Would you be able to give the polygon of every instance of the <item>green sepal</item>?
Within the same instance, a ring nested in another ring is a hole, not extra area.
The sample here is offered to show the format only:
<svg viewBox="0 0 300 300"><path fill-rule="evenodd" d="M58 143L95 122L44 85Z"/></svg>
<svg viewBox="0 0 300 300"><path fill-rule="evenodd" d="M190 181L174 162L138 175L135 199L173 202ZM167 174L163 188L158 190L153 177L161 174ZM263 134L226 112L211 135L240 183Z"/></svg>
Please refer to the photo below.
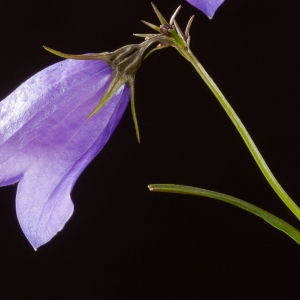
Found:
<svg viewBox="0 0 300 300"><path fill-rule="evenodd" d="M188 39L190 35L189 34L190 29L195 16L193 14L189 20L185 30L185 35Z"/></svg>
<svg viewBox="0 0 300 300"><path fill-rule="evenodd" d="M151 2L151 4L161 24L161 25L168 24L168 23L164 17L162 15L155 5Z"/></svg>
<svg viewBox="0 0 300 300"><path fill-rule="evenodd" d="M172 26L176 16L181 8L181 6L179 6L174 13L171 18L169 24Z"/></svg>
<svg viewBox="0 0 300 300"><path fill-rule="evenodd" d="M134 123L137 139L140 144L140 137L138 123L136 114L135 105L135 97L134 82L134 78L127 83L129 84L131 97L130 99L131 103L131 107L132 115Z"/></svg>
<svg viewBox="0 0 300 300"><path fill-rule="evenodd" d="M139 37L146 38L150 38L155 35L152 33L146 34L142 34L134 33L133 35Z"/></svg>
<svg viewBox="0 0 300 300"><path fill-rule="evenodd" d="M94 54L84 54L80 55L66 54L56 50L50 48L46 46L43 46L43 48L51 53L63 58L79 60L102 60L108 62L110 61L107 52Z"/></svg>
<svg viewBox="0 0 300 300"><path fill-rule="evenodd" d="M143 23L154 30L159 32L160 34L160 28L157 26L146 21L142 20L140 21Z"/></svg>
<svg viewBox="0 0 300 300"><path fill-rule="evenodd" d="M114 76L109 86L104 95L97 105L93 110L88 116L87 119L91 118L94 115L103 108L106 103L110 100L122 85L126 83L125 82L120 76L116 76L115 78Z"/></svg>
<svg viewBox="0 0 300 300"><path fill-rule="evenodd" d="M163 49L166 47L161 47L159 48L157 47L151 50L144 56L143 60L144 60L148 57L151 56L149 55L156 51L159 50Z"/></svg>

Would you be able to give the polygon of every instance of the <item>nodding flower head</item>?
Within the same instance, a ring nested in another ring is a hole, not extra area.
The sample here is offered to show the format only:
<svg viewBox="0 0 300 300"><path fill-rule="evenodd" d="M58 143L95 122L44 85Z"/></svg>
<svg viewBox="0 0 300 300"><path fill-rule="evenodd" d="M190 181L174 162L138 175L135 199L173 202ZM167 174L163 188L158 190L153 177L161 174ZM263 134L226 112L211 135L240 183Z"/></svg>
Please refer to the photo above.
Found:
<svg viewBox="0 0 300 300"><path fill-rule="evenodd" d="M160 38L156 37L140 44L126 46L113 52L81 55L67 55L48 48L46 49L67 59L50 66L31 77L0 103L0 186L11 185L19 181L16 198L16 207L18 220L25 235L35 249L51 240L56 233L62 229L73 212L73 205L70 195L72 189L77 179L83 170L102 149L110 137L122 117L131 95L132 110L138 138L139 137L134 105L134 76L144 57L145 52L152 43L159 42Z"/></svg>

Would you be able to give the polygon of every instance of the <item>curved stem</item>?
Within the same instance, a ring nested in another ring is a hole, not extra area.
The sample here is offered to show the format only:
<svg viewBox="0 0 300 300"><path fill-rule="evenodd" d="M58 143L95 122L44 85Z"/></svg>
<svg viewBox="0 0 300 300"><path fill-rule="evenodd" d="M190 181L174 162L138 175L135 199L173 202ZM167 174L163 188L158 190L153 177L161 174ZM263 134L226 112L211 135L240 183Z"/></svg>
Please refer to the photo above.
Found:
<svg viewBox="0 0 300 300"><path fill-rule="evenodd" d="M235 197L230 196L225 194L212 191L204 189L187 186L171 184L152 184L147 187L151 190L149 191L159 192L176 193L207 197L223 201L229 203L256 215L264 220L279 230L280 230L289 236L293 239L300 245L300 232L292 226L281 219L270 213L258 207L240 199Z"/></svg>
<svg viewBox="0 0 300 300"><path fill-rule="evenodd" d="M176 48L191 63L204 81L216 97L235 126L242 137L247 146L259 167L265 177L271 186L278 195L290 210L294 213L296 217L300 220L300 209L284 190L278 182L270 170L249 134L239 118L222 93L197 59L194 55L189 48L184 48L177 46Z"/></svg>

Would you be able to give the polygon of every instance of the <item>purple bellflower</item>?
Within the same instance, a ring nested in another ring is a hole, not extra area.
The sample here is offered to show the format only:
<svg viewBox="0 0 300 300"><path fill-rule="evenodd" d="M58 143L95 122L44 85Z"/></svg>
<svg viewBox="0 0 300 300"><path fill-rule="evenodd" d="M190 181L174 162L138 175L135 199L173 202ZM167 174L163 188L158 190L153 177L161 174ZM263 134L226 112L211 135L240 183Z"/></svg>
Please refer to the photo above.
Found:
<svg viewBox="0 0 300 300"><path fill-rule="evenodd" d="M18 220L25 235L35 249L49 241L62 228L73 212L73 204L70 197L70 193L77 178L87 165L103 147L121 118L129 99L129 88L123 85L104 108L93 118L85 120L104 94L112 77L111 69L107 63L102 61L87 61L65 60L49 67L36 74L24 83L0 103L0 186L10 185L19 181L16 198L16 207Z"/></svg>
<svg viewBox="0 0 300 300"><path fill-rule="evenodd" d="M187 0L187 2L188 2L194 6L199 9L204 13L211 19L218 8L224 1L225 0Z"/></svg>
<svg viewBox="0 0 300 300"><path fill-rule="evenodd" d="M35 249L51 240L56 233L61 230L73 213L73 205L70 195L72 189L78 177L84 169L105 145L122 117L131 95L132 110L138 137L138 130L134 107L134 76L144 57L144 52L151 44L162 39L155 37L140 44L126 46L115 51L97 54L77 55L67 55L48 48L47 50L63 57L72 58L57 63L39 72L25 82L0 103L0 186L11 185L19 181L16 198L16 208L18 220L25 235Z"/></svg>

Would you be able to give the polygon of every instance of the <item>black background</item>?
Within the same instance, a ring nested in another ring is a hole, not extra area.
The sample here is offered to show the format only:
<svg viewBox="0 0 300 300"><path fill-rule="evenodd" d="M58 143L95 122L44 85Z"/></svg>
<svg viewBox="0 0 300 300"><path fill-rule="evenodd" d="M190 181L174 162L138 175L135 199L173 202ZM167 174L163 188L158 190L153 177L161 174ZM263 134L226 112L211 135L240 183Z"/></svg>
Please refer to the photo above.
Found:
<svg viewBox="0 0 300 300"><path fill-rule="evenodd" d="M141 144L137 144L131 113L129 107L114 134L103 150L85 170L72 190L75 212L63 230L49 243L34 251L20 229L16 216L14 203L16 186L1 187L0 230L1 249L0 268L1 283L0 296L4 299L269 299L296 299L299 293L300 247L290 238L255 216L230 205L211 199L181 195L152 193L146 188L149 183L176 183L200 187L233 195L264 208L299 228L300 224L268 185L228 117L189 63L172 48L157 52L144 62L136 77L136 106L141 135ZM183 6L177 19L183 28L190 16L196 15L191 31L191 48L226 96L242 120L278 180L294 200L300 204L299 177L300 173L299 144L300 127L299 112L300 105L299 76L300 31L299 4L297 0L226 0L211 20L184 0L165 1L156 0L155 4L168 19L179 4ZM23 1L6 1L0 7L0 99L4 98L30 76L61 59L41 49L43 44L66 53L79 53L111 51L127 44L141 42L131 34L150 32L140 19L158 24L149 2L144 0L88 0L77 2L66 0Z"/></svg>

